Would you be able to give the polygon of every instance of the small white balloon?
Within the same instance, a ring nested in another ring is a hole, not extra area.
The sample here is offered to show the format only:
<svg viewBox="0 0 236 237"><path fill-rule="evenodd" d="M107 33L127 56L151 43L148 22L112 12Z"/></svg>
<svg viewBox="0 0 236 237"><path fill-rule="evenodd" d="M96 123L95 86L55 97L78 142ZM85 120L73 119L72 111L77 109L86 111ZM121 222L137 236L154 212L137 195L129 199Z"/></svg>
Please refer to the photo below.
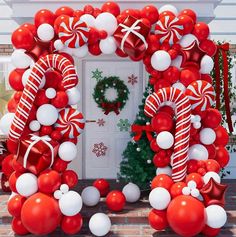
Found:
<svg viewBox="0 0 236 237"><path fill-rule="evenodd" d="M66 91L68 98L68 104L71 105L75 105L79 102L80 98L80 93L78 88L74 87L73 88L66 90Z"/></svg>
<svg viewBox="0 0 236 237"><path fill-rule="evenodd" d="M111 228L111 221L109 217L106 214L102 213L96 213L90 218L89 223L89 228L92 234L96 236L104 236L108 234Z"/></svg>
<svg viewBox="0 0 236 237"><path fill-rule="evenodd" d="M196 199L200 194L200 193L198 189L195 188L191 190L191 196L195 197Z"/></svg>
<svg viewBox="0 0 236 237"><path fill-rule="evenodd" d="M162 168L161 167L157 168L156 171L156 175L163 174L167 174L165 175L171 176L172 175L172 171L171 167L167 166Z"/></svg>
<svg viewBox="0 0 236 237"><path fill-rule="evenodd" d="M197 41L198 43L198 40L195 35L191 34L186 34L188 35L184 35L181 39L179 43L183 48L190 46L194 41Z"/></svg>
<svg viewBox="0 0 236 237"><path fill-rule="evenodd" d="M56 50L61 50L65 47L63 43L59 38L58 41L57 39L54 43L54 46Z"/></svg>
<svg viewBox="0 0 236 237"><path fill-rule="evenodd" d="M178 68L179 70L181 67L183 57L180 55L178 55L175 59L171 61L171 66L174 66Z"/></svg>
<svg viewBox="0 0 236 237"><path fill-rule="evenodd" d="M32 195L37 192L38 188L38 182L37 178L34 174L30 173L24 173L17 178L16 183L16 189L19 194L25 197L28 197Z"/></svg>
<svg viewBox="0 0 236 237"><path fill-rule="evenodd" d="M48 88L47 90L46 88L45 94L48 99L52 99L56 97L56 90L53 88Z"/></svg>
<svg viewBox="0 0 236 237"><path fill-rule="evenodd" d="M197 185L195 181L192 180L188 182L187 185L189 188L194 189L198 186Z"/></svg>
<svg viewBox="0 0 236 237"><path fill-rule="evenodd" d="M115 52L117 48L116 42L114 37L112 36L108 37L107 38L100 41L99 46L101 50L102 53L105 54L111 54L115 53Z"/></svg>
<svg viewBox="0 0 236 237"><path fill-rule="evenodd" d="M40 124L37 120L32 120L29 124L29 126L30 130L35 132L40 130L41 125Z"/></svg>
<svg viewBox="0 0 236 237"><path fill-rule="evenodd" d="M159 210L163 210L167 208L171 200L171 198L170 193L166 189L161 187L157 187L150 192L149 197L149 201L151 206L155 209Z"/></svg>
<svg viewBox="0 0 236 237"><path fill-rule="evenodd" d="M81 58L85 57L88 53L88 47L86 44L78 48L72 49L72 54L76 57Z"/></svg>
<svg viewBox="0 0 236 237"><path fill-rule="evenodd" d="M64 194L63 194L59 200L59 207L63 215L68 216L72 216L76 215L81 211L82 205L82 199L80 195L76 192L74 191L70 191Z"/></svg>
<svg viewBox="0 0 236 237"><path fill-rule="evenodd" d="M227 220L227 215L225 209L218 205L211 205L207 207L206 208L206 214L207 218L206 223L209 227L214 228L220 228L224 226Z"/></svg>
<svg viewBox="0 0 236 237"><path fill-rule="evenodd" d="M197 115L195 115L194 118L195 122L201 122L201 116Z"/></svg>
<svg viewBox="0 0 236 237"><path fill-rule="evenodd" d="M155 52L151 57L151 64L153 68L159 71L164 71L169 68L169 67L171 64L171 58L168 52L167 52L163 50L159 50Z"/></svg>
<svg viewBox="0 0 236 237"><path fill-rule="evenodd" d="M80 20L85 22L86 23L88 27L94 27L95 25L95 19L92 15L88 14L85 14L81 16L80 19Z"/></svg>
<svg viewBox="0 0 236 237"><path fill-rule="evenodd" d="M17 68L22 69L28 68L31 65L32 61L31 57L26 54L25 53L26 50L22 49L15 49L11 56L11 61L13 65Z"/></svg>
<svg viewBox="0 0 236 237"><path fill-rule="evenodd" d="M49 104L44 104L39 107L36 113L36 117L39 122L41 125L50 126L54 124L57 121L58 117L58 112L56 108L53 105Z"/></svg>
<svg viewBox="0 0 236 237"><path fill-rule="evenodd" d="M15 113L6 113L0 120L0 129L3 134L7 136L8 136L10 129L12 123L15 115Z"/></svg>
<svg viewBox="0 0 236 237"><path fill-rule="evenodd" d="M200 160L207 160L208 158L208 150L205 148L206 147L200 144L196 144L192 145L189 149L188 156L189 154L189 159Z"/></svg>
<svg viewBox="0 0 236 237"><path fill-rule="evenodd" d="M201 143L202 143L206 145L208 145L213 144L216 138L216 134L214 130L210 128L204 128L200 131L199 136L200 134L200 139Z"/></svg>
<svg viewBox="0 0 236 237"><path fill-rule="evenodd" d="M71 142L67 141L65 142L63 142L59 147L58 154L61 159L65 161L70 161L74 160L77 156L77 148L75 144Z"/></svg>
<svg viewBox="0 0 236 237"><path fill-rule="evenodd" d="M54 195L54 198L59 200L61 198L63 194L60 190L57 190L55 191L53 197Z"/></svg>
<svg viewBox="0 0 236 237"><path fill-rule="evenodd" d="M186 88L181 82L177 82L173 84L172 87L175 88L176 88L182 91L183 92L185 92Z"/></svg>
<svg viewBox="0 0 236 237"><path fill-rule="evenodd" d="M203 176L203 180L206 185L212 177L217 183L220 183L221 182L221 178L220 177L216 172L210 171L208 172Z"/></svg>
<svg viewBox="0 0 236 237"><path fill-rule="evenodd" d="M91 206L89 207L95 206L99 203L100 199L100 194L99 190L95 187L93 186L89 186L85 188L84 188L81 194L82 200L83 200L83 204L87 205L85 206Z"/></svg>
<svg viewBox="0 0 236 237"><path fill-rule="evenodd" d="M68 192L69 192L69 186L66 184L62 184L60 187L60 191L64 194Z"/></svg>
<svg viewBox="0 0 236 237"><path fill-rule="evenodd" d="M29 69L28 69L23 73L22 78L22 83L24 86L25 87L26 85L32 70L31 68ZM39 89L42 89L44 86L46 82L46 79L47 78L43 77L39 87Z"/></svg>
<svg viewBox="0 0 236 237"><path fill-rule="evenodd" d="M50 41L54 38L54 34L55 34L53 26L49 25L51 24L43 23L45 24L41 24L37 29L37 34L40 39L45 42L49 42Z"/></svg>
<svg viewBox="0 0 236 237"><path fill-rule="evenodd" d="M138 201L140 198L141 192L139 187L135 184L130 182L131 183L129 183L124 186L122 191L126 198L126 201L130 203L134 203Z"/></svg>
<svg viewBox="0 0 236 237"><path fill-rule="evenodd" d="M176 16L178 13L178 11L176 7L170 4L165 4L167 5L163 5L159 10L159 14L165 11L169 11L175 14Z"/></svg>
<svg viewBox="0 0 236 237"><path fill-rule="evenodd" d="M166 131L163 131L161 132L157 135L156 140L158 146L163 149L168 149L172 147L174 143L174 138L172 134L170 132Z"/></svg>
<svg viewBox="0 0 236 237"><path fill-rule="evenodd" d="M209 56L208 55L204 55L201 61L200 66L200 73L205 74L210 74L214 67L214 63L213 59Z"/></svg>
<svg viewBox="0 0 236 237"><path fill-rule="evenodd" d="M112 35L115 31L117 28L117 21L116 17L112 14L107 12L103 12L96 17L95 22L95 27L99 30L104 30L106 31L108 35Z"/></svg>
<svg viewBox="0 0 236 237"><path fill-rule="evenodd" d="M201 128L201 122L194 122L193 125L194 128L197 129Z"/></svg>
<svg viewBox="0 0 236 237"><path fill-rule="evenodd" d="M192 190L188 187L184 187L182 190L182 194L185 195L190 195L191 191Z"/></svg>

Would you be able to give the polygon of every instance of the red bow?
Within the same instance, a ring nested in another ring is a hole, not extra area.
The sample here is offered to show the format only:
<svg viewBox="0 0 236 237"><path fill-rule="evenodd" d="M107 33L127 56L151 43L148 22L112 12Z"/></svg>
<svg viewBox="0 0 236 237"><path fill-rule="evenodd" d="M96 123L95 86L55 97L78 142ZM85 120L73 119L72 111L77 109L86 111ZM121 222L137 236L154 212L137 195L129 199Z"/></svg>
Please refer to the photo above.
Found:
<svg viewBox="0 0 236 237"><path fill-rule="evenodd" d="M221 90L220 85L220 78L221 76L219 59L220 55L220 53L222 54L223 64L223 80L224 94L225 108L228 126L229 127L229 131L232 132L233 130L232 122L231 118L230 107L230 101L228 87L228 75L229 69L228 65L227 52L229 49L229 43L225 43L221 45L217 45L217 51L215 55L215 64L216 84L216 108L219 109L220 107L220 94Z"/></svg>
<svg viewBox="0 0 236 237"><path fill-rule="evenodd" d="M121 105L121 104L120 102L110 103L108 102L104 103L106 102L102 103L102 107L104 110L105 111L104 114L107 115L111 112L112 112L112 111L116 113L117 116L120 112L119 113L119 109Z"/></svg>
<svg viewBox="0 0 236 237"><path fill-rule="evenodd" d="M136 141L140 140L143 131L145 132L148 139L150 142L153 139L152 132L153 131L151 125L140 125L134 124L131 126L131 130L134 134L135 132L134 139Z"/></svg>

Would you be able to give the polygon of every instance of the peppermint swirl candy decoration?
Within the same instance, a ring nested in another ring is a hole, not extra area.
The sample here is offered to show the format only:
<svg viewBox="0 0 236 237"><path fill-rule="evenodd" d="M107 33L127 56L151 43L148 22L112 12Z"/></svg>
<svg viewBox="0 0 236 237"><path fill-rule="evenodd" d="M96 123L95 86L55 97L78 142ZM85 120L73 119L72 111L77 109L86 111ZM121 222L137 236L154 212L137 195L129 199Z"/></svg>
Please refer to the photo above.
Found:
<svg viewBox="0 0 236 237"><path fill-rule="evenodd" d="M59 112L59 117L55 125L56 130L60 131L66 139L67 138L73 138L77 137L82 133L85 126L85 121L83 116L82 113L81 113L75 109L71 108L65 108Z"/></svg>
<svg viewBox="0 0 236 237"><path fill-rule="evenodd" d="M171 44L171 45L179 41L183 34L183 25L181 25L178 18L176 17L167 15L161 18L160 18L155 27L155 32L160 38L160 42L163 43L165 42Z"/></svg>
<svg viewBox="0 0 236 237"><path fill-rule="evenodd" d="M215 100L215 93L214 89L212 85L206 81L202 80L198 80L196 81L191 83L187 88L185 93L188 97L192 106L192 110L199 111L203 111L211 107L213 104Z"/></svg>
<svg viewBox="0 0 236 237"><path fill-rule="evenodd" d="M63 44L70 48L78 48L84 45L88 40L89 30L86 23L82 21L81 22L78 18L72 17L68 17L70 18L66 18L65 21L62 22L59 28L59 37Z"/></svg>

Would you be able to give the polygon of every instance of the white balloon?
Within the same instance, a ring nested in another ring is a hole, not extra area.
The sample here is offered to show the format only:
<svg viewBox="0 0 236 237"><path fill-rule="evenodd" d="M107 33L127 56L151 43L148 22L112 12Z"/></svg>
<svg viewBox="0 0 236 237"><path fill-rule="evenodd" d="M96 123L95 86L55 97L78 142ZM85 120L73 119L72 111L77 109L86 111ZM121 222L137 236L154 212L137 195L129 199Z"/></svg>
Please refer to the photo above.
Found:
<svg viewBox="0 0 236 237"><path fill-rule="evenodd" d="M187 186L192 189L196 189L197 187L197 185L195 181L191 180L187 183Z"/></svg>
<svg viewBox="0 0 236 237"><path fill-rule="evenodd" d="M83 204L87 205L85 206L91 206L89 207L95 206L99 203L100 199L100 193L97 188L96 188L92 186L87 186L89 187L84 188L81 194L82 200L83 200Z"/></svg>
<svg viewBox="0 0 236 237"><path fill-rule="evenodd" d="M172 175L172 171L171 167L167 166L162 168L161 167L157 168L156 171L156 175L163 174L167 174L165 175L171 176Z"/></svg>
<svg viewBox="0 0 236 237"><path fill-rule="evenodd" d="M6 113L0 120L0 129L3 134L7 136L9 133L11 125L13 121L14 117L15 114L13 113Z"/></svg>
<svg viewBox="0 0 236 237"><path fill-rule="evenodd" d="M34 174L30 173L24 173L17 178L16 183L16 189L19 194L25 197L28 197L37 192L38 188L38 183L37 178Z"/></svg>
<svg viewBox="0 0 236 237"><path fill-rule="evenodd" d="M214 130L210 128L204 128L200 131L199 136L200 134L200 139L201 143L202 143L206 145L208 145L213 144L216 138L216 134Z"/></svg>
<svg viewBox="0 0 236 237"><path fill-rule="evenodd" d="M190 195L191 193L191 189L188 187L184 187L182 190L182 194L185 195Z"/></svg>
<svg viewBox="0 0 236 237"><path fill-rule="evenodd" d="M71 161L77 157L77 148L75 144L71 142L67 141L68 142L63 142L59 147L58 154L61 159L65 161Z"/></svg>
<svg viewBox="0 0 236 237"><path fill-rule="evenodd" d="M73 50L75 50L66 46L61 50L59 51L62 52L63 52L68 54L72 56L73 54Z"/></svg>
<svg viewBox="0 0 236 237"><path fill-rule="evenodd" d="M35 132L40 130L41 125L40 124L37 120L32 120L29 125L30 130Z"/></svg>
<svg viewBox="0 0 236 237"><path fill-rule="evenodd" d="M183 57L180 55L178 56L173 60L171 62L171 66L174 66L178 68L179 70L181 67Z"/></svg>
<svg viewBox="0 0 236 237"><path fill-rule="evenodd" d="M212 177L217 183L220 183L221 182L221 178L220 177L216 172L210 171L208 172L203 176L203 180L206 185Z"/></svg>
<svg viewBox="0 0 236 237"><path fill-rule="evenodd" d="M208 55L204 55L201 61L200 66L200 73L205 74L211 74L209 73L213 70L214 66L214 62L213 59L209 56Z"/></svg>
<svg viewBox="0 0 236 237"><path fill-rule="evenodd" d="M174 138L172 134L170 132L166 131L163 131L159 133L156 138L156 141L159 147L163 149L168 149L172 147L174 143Z"/></svg>
<svg viewBox="0 0 236 237"><path fill-rule="evenodd" d="M26 50L22 49L15 49L11 56L11 61L12 63L15 67L20 69L24 69L30 66L32 62L32 61L31 57L26 54L25 53Z"/></svg>
<svg viewBox="0 0 236 237"><path fill-rule="evenodd" d="M195 197L196 198L200 195L200 191L197 189L195 188L191 190L191 196Z"/></svg>
<svg viewBox="0 0 236 237"><path fill-rule="evenodd" d="M68 216L72 216L76 215L81 211L82 207L82 199L80 195L76 192L74 191L70 191L68 192L63 194L59 200L59 207L63 215Z"/></svg>
<svg viewBox="0 0 236 237"><path fill-rule="evenodd" d="M175 14L176 16L178 13L178 11L176 7L172 5L168 4L163 6L159 9L159 13L161 13L165 11L169 11Z"/></svg>
<svg viewBox="0 0 236 237"><path fill-rule="evenodd" d="M22 78L22 83L24 86L25 87L26 85L32 70L33 69L28 69L23 73ZM46 78L44 77L43 77L39 87L39 89L42 89L44 86L46 82Z"/></svg>
<svg viewBox="0 0 236 237"><path fill-rule="evenodd" d="M96 213L90 218L89 223L89 228L92 234L96 236L104 236L108 234L111 228L111 221L109 217L106 214L102 213Z"/></svg>
<svg viewBox="0 0 236 237"><path fill-rule="evenodd" d="M95 20L95 28L97 28L99 30L104 30L109 34L107 35L112 35L115 31L117 28L117 21L116 17L112 14L107 12L105 12L98 15Z"/></svg>
<svg viewBox="0 0 236 237"><path fill-rule="evenodd" d="M52 125L57 121L58 117L58 112L56 108L53 105L49 104L42 104L38 109L36 113L36 117L40 124L47 126L51 126Z"/></svg>
<svg viewBox="0 0 236 237"><path fill-rule="evenodd" d="M191 34L186 34L188 35L184 35L181 39L179 43L183 48L190 46L194 41L197 41L198 43L198 40L195 35Z"/></svg>
<svg viewBox="0 0 236 237"><path fill-rule="evenodd" d="M88 53L88 47L86 44L78 48L72 49L72 54L77 57L80 58L81 58L85 57Z"/></svg>
<svg viewBox="0 0 236 237"><path fill-rule="evenodd" d="M171 198L170 193L166 189L161 187L157 187L150 192L149 197L149 201L151 206L155 209L159 210L163 210L167 208L171 200Z"/></svg>
<svg viewBox="0 0 236 237"><path fill-rule="evenodd" d="M126 198L126 201L130 203L134 203L138 201L140 198L141 192L139 187L135 184L130 182L131 183L129 183L124 186L122 191Z"/></svg>
<svg viewBox="0 0 236 237"><path fill-rule="evenodd" d="M50 41L54 38L54 34L55 34L53 26L49 25L51 24L43 23L45 24L41 24L37 29L37 34L40 39L45 42L49 42Z"/></svg>
<svg viewBox="0 0 236 237"><path fill-rule="evenodd" d="M206 214L207 218L206 223L209 227L214 228L220 228L224 226L227 220L227 215L225 209L218 205L211 205L207 207L206 208Z"/></svg>
<svg viewBox="0 0 236 237"><path fill-rule="evenodd" d="M183 92L185 92L186 88L181 82L177 82L173 84L172 87L176 88L182 91Z"/></svg>
<svg viewBox="0 0 236 237"><path fill-rule="evenodd" d="M115 52L117 48L116 42L113 36L109 36L111 37L107 37L107 38L100 41L99 46L101 50L102 53L105 54L111 54L115 53Z"/></svg>
<svg viewBox="0 0 236 237"><path fill-rule="evenodd" d="M47 88L45 92L45 94L48 99L52 99L56 97L56 90L53 88Z"/></svg>
<svg viewBox="0 0 236 237"><path fill-rule="evenodd" d="M207 160L208 158L208 151L203 145L199 144L196 144L192 145L189 149L188 153L189 157L189 159L200 160Z"/></svg>
<svg viewBox="0 0 236 237"><path fill-rule="evenodd" d="M60 191L63 193L65 193L69 192L69 186L66 184L62 184L60 187Z"/></svg>
<svg viewBox="0 0 236 237"><path fill-rule="evenodd" d="M75 105L79 102L80 98L80 93L78 88L74 87L73 88L66 90L66 91L68 98L68 104L71 105Z"/></svg>
<svg viewBox="0 0 236 237"><path fill-rule="evenodd" d="M54 46L56 50L61 50L65 47L63 43L59 38L58 41L57 39L54 43Z"/></svg>
<svg viewBox="0 0 236 237"><path fill-rule="evenodd" d="M94 27L95 25L95 19L92 15L88 14L85 14L81 16L80 19L80 20L85 22L86 23L88 27Z"/></svg>
<svg viewBox="0 0 236 237"><path fill-rule="evenodd" d="M197 129L201 128L201 122L194 122L193 125L194 128Z"/></svg>
<svg viewBox="0 0 236 237"><path fill-rule="evenodd" d="M171 64L171 58L168 52L167 52L163 50L159 50L157 51L152 55L151 60L151 64L153 68L159 71L164 71L169 68L169 67Z"/></svg>

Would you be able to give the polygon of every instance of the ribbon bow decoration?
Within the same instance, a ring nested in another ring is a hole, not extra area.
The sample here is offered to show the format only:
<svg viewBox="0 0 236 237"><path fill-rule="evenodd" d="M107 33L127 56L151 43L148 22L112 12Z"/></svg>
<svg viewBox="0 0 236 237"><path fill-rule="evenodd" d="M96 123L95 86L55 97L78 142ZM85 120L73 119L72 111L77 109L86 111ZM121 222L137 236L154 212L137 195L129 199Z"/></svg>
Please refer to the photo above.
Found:
<svg viewBox="0 0 236 237"><path fill-rule="evenodd" d="M220 98L221 86L220 77L221 79L220 63L219 59L220 57L220 53L221 53L223 61L222 66L223 64L223 70L222 68L223 74L222 76L223 80L223 86L224 90L223 91L224 95L225 107L227 121L230 133L231 132L233 132L232 119L231 120L230 106L230 102L228 84L228 74L229 70L228 63L227 55L227 51L229 51L229 43L223 43L225 44L217 45L217 51L214 58L215 64L214 66L215 70L216 90L216 107L219 111L220 105Z"/></svg>
<svg viewBox="0 0 236 237"><path fill-rule="evenodd" d="M108 103L110 102L103 102L105 103L101 103L103 104L101 105L105 112L103 113L106 115L108 115L111 111L112 113L112 111L116 113L117 116L120 112L119 111L121 104L120 102Z"/></svg>
<svg viewBox="0 0 236 237"><path fill-rule="evenodd" d="M153 139L152 132L153 131L151 125L140 125L134 124L131 126L131 130L134 134L135 132L134 139L136 141L140 140L141 136L142 138L142 133L145 132L148 139L150 142Z"/></svg>

